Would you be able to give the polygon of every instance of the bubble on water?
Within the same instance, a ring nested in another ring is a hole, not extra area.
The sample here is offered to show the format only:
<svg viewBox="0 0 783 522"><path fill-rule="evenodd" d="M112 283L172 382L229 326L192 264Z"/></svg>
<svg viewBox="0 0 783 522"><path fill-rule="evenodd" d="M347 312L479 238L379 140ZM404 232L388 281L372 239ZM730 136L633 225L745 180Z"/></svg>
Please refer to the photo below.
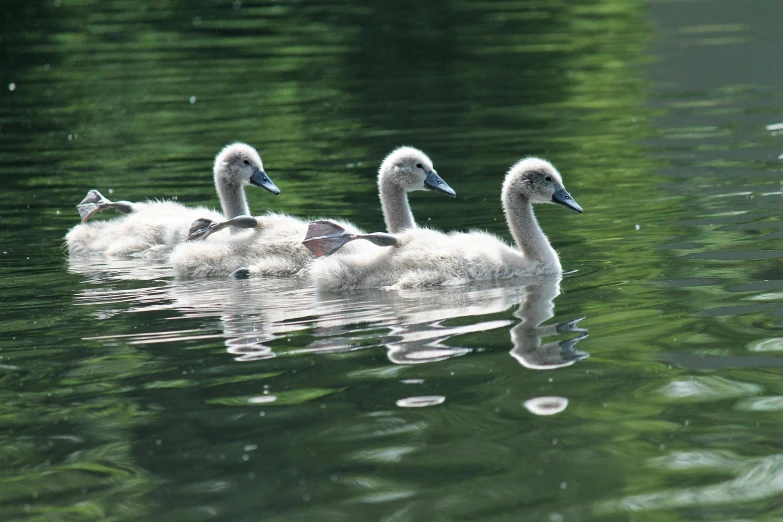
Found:
<svg viewBox="0 0 783 522"><path fill-rule="evenodd" d="M635 226L635 230L637 230L637 231L641 229L639 228L641 228L639 224L636 224Z"/></svg>
<svg viewBox="0 0 783 522"><path fill-rule="evenodd" d="M564 397L552 396L545 396L543 397L537 397L524 402L523 405L527 410L536 415L547 416L554 415L563 411L568 407L568 399ZM553 444L556 444L556 438Z"/></svg>
<svg viewBox="0 0 783 522"><path fill-rule="evenodd" d="M239 0L235 0L233 3L233 8L236 10L240 9L242 5L242 2Z"/></svg>
<svg viewBox="0 0 783 522"><path fill-rule="evenodd" d="M397 407L417 408L437 405L442 403L447 399L443 396L426 396L410 397L401 399L396 402Z"/></svg>
<svg viewBox="0 0 783 522"><path fill-rule="evenodd" d="M195 96L191 96L189 99L190 104L194 104L196 102L196 98Z"/></svg>
<svg viewBox="0 0 783 522"><path fill-rule="evenodd" d="M51 64L47 63L45 65L44 63L43 69L44 67L44 71L49 71L51 66L49 65Z"/></svg>
<svg viewBox="0 0 783 522"><path fill-rule="evenodd" d="M14 91L16 88L16 84L12 82L13 83L9 83L8 87L9 91Z"/></svg>
<svg viewBox="0 0 783 522"><path fill-rule="evenodd" d="M560 487L561 490L565 490L567 487L567 483L565 482L561 482Z"/></svg>

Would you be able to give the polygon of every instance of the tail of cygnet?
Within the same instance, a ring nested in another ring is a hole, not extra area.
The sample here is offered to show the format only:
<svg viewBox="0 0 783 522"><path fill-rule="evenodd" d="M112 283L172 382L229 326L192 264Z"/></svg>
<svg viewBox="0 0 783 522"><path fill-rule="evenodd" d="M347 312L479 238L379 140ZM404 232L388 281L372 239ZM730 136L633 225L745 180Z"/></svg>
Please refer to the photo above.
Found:
<svg viewBox="0 0 783 522"><path fill-rule="evenodd" d="M395 245L397 241L395 237L391 235L383 233L361 234L351 234L346 232L344 228L328 220L319 220L310 222L306 236L303 243L316 257L328 256L340 249L345 244L356 239L365 239L379 246L390 246Z"/></svg>

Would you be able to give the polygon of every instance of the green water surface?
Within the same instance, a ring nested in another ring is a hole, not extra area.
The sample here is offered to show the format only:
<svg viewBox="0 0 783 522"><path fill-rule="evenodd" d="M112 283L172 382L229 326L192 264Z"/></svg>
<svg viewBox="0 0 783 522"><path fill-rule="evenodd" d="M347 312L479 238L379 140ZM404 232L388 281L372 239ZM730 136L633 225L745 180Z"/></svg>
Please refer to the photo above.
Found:
<svg viewBox="0 0 783 522"><path fill-rule="evenodd" d="M538 0L333 1L129 0L11 0L0 14L0 520L63 521L711 521L783 519L783 240L781 185L783 133L783 7L779 0L732 1ZM510 240L499 204L500 183L509 164L526 155L544 156L557 166L584 215L547 205L535 212L564 264L565 276L394 292L374 290L319 295L298 279L179 281L168 266L141 260L68 260L62 237L79 219L74 206L93 187L116 199L175 198L184 203L217 206L210 166L219 148L235 140L256 146L282 195L249 190L251 209L345 218L370 231L384 228L375 189L378 164L392 148L407 143L425 150L458 198L415 192L410 198L418 223L446 230L487 229Z"/></svg>

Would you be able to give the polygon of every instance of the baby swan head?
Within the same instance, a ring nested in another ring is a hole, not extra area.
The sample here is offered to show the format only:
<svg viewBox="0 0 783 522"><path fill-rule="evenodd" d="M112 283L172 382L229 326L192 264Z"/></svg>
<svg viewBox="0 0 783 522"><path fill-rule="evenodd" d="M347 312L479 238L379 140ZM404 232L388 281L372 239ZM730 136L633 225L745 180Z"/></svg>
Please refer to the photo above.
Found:
<svg viewBox="0 0 783 522"><path fill-rule="evenodd" d="M571 196L564 187L562 177L552 164L545 160L533 157L529 157L519 161L511 167L504 181L503 190L504 196L516 199L524 199L534 203L548 203L559 204L582 214L582 208Z"/></svg>
<svg viewBox="0 0 783 522"><path fill-rule="evenodd" d="M214 173L216 183L221 185L240 186L251 184L261 187L278 196L280 191L265 172L262 161L257 151L252 147L243 143L234 143L223 148L215 158Z"/></svg>
<svg viewBox="0 0 783 522"><path fill-rule="evenodd" d="M404 191L425 190L431 190L443 193L455 198L456 193L435 171L431 160L425 153L413 147L403 146L392 151L384 160L379 170L379 184L396 186Z"/></svg>

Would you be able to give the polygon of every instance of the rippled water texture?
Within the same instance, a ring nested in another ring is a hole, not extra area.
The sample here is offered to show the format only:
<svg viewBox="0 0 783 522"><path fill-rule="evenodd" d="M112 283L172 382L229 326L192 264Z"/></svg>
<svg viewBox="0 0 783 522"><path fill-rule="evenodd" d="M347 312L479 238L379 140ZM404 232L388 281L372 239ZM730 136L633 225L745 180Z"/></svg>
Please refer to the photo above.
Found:
<svg viewBox="0 0 783 522"><path fill-rule="evenodd" d="M0 296L0 516L1 520L318 521L544 521L779 520L783 517L783 262L781 183L783 144L783 8L779 1L412 1L332 2L27 0L7 3L0 14ZM383 229L374 179L382 157L400 143L421 147L459 196L455 201L426 192L410 195L417 222L446 230L484 228L508 238L498 200L501 177L511 163L527 154L545 156L557 166L585 215L550 206L536 209L539 221L561 255L565 276L416 290L318 294L299 280L272 279L179 281L168 266L140 260L69 260L62 247L64 233L78 221L74 205L93 187L116 199L174 197L187 204L217 205L209 169L219 147L237 139L257 146L282 196L250 191L251 209L346 218L368 230Z"/></svg>

